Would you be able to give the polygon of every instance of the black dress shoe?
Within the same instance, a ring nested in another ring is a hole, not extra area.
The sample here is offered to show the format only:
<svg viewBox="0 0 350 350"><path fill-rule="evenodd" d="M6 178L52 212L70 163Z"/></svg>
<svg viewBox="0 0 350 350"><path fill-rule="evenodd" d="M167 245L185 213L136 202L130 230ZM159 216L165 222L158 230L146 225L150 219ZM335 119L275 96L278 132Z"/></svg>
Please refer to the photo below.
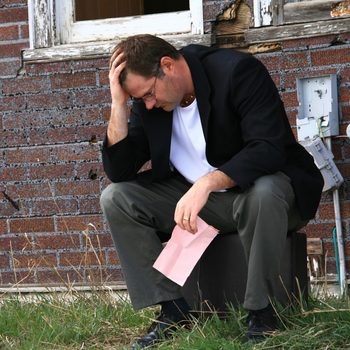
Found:
<svg viewBox="0 0 350 350"><path fill-rule="evenodd" d="M152 324L148 331L146 335L139 339L131 346L131 350L136 350L151 347L164 340L168 338L172 335L174 331L180 327L189 325L190 320L184 317L180 320L173 320L162 313L159 318Z"/></svg>
<svg viewBox="0 0 350 350"><path fill-rule="evenodd" d="M277 330L277 322L276 315L272 306L269 304L266 308L259 310L250 310L248 316L248 327L247 338L250 340L260 340L267 336L272 334L273 332Z"/></svg>
<svg viewBox="0 0 350 350"><path fill-rule="evenodd" d="M134 350L146 348L150 347L163 340L170 337L173 332L178 328L190 324L189 319L190 312L190 308L185 299L183 297L173 300L165 301L160 303L161 307L161 313L158 319L153 323L149 329L147 334L138 340L132 345L131 349Z"/></svg>

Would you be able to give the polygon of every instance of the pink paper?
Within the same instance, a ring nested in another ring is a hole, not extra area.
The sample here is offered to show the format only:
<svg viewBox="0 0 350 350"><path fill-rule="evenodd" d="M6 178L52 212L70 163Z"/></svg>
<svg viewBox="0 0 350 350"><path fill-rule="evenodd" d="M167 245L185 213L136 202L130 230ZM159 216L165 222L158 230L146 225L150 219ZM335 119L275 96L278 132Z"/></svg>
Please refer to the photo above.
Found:
<svg viewBox="0 0 350 350"><path fill-rule="evenodd" d="M194 234L182 229L177 225L172 232L172 236L155 262L153 267L170 279L181 286L183 286L196 264L208 246L218 233L218 230L208 224L198 217L197 224L198 231Z"/></svg>

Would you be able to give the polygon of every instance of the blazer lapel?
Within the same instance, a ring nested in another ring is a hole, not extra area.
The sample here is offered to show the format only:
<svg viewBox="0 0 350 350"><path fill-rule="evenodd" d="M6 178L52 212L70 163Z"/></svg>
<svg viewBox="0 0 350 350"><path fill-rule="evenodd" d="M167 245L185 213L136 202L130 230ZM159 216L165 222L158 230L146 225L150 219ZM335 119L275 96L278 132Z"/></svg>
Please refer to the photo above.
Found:
<svg viewBox="0 0 350 350"><path fill-rule="evenodd" d="M151 155L152 155L152 180L158 180L164 178L171 174L169 162L172 127L172 112L167 112L161 109L154 108L146 113L144 114L144 126L148 137Z"/></svg>
<svg viewBox="0 0 350 350"><path fill-rule="evenodd" d="M196 97L201 120L204 136L207 142L208 130L208 123L211 109L210 100L211 90L210 85L200 60L196 56L189 52L181 51L191 71L193 82L194 84Z"/></svg>

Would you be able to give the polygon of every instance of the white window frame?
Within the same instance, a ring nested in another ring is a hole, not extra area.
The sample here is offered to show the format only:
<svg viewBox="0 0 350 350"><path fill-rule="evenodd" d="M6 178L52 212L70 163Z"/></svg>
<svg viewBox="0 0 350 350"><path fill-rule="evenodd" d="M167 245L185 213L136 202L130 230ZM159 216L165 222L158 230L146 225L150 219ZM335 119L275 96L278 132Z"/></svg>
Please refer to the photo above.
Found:
<svg viewBox="0 0 350 350"><path fill-rule="evenodd" d="M248 29L244 34L245 43L250 44L274 42L283 40L296 39L348 32L350 25L350 14L346 11L337 13L332 8L342 2L338 0L299 0L286 3L285 0L250 0L254 11L254 15L253 28Z"/></svg>
<svg viewBox="0 0 350 350"><path fill-rule="evenodd" d="M189 0L190 10L166 13L153 14L138 16L133 16L95 20L74 21L74 4L75 0L61 0L55 2L56 11L57 29L60 43L65 44L78 43L92 41L108 40L129 35L140 34L147 32L151 34L164 35L176 33L203 34L203 28L202 1L194 0Z"/></svg>
<svg viewBox="0 0 350 350"><path fill-rule="evenodd" d="M176 47L180 47L192 43L197 43L207 45L211 45L211 35L204 34L203 21L203 0L189 0L190 10L159 14L155 14L107 19L82 21L74 22L74 0L28 0L30 43L30 49L24 51L23 56L24 61L59 60L108 55L111 49L121 38L138 33L148 33L162 36Z"/></svg>

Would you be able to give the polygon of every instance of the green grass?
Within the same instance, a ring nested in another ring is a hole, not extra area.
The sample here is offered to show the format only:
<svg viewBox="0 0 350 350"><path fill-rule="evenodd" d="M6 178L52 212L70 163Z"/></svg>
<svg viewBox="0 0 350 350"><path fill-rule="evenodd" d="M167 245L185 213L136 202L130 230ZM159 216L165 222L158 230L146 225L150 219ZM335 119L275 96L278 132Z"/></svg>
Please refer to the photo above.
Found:
<svg viewBox="0 0 350 350"><path fill-rule="evenodd" d="M95 292L89 295L76 293L69 294L69 301L60 294L50 295L38 295L35 301L25 301L18 297L3 296L0 306L0 350L14 349L19 350L62 349L128 349L131 342L144 333L157 312L156 308L135 312L126 300L115 301L107 292ZM189 330L179 329L171 340L164 341L157 349L196 350L278 349L327 349L331 350L342 349L350 349L350 300L334 298L311 299L307 306L297 305L292 309L277 308L281 330L274 335L259 343L250 343L245 340L246 322L246 312L242 309L232 310L229 318L225 321L220 320L215 314L208 318L193 321L193 327Z"/></svg>

